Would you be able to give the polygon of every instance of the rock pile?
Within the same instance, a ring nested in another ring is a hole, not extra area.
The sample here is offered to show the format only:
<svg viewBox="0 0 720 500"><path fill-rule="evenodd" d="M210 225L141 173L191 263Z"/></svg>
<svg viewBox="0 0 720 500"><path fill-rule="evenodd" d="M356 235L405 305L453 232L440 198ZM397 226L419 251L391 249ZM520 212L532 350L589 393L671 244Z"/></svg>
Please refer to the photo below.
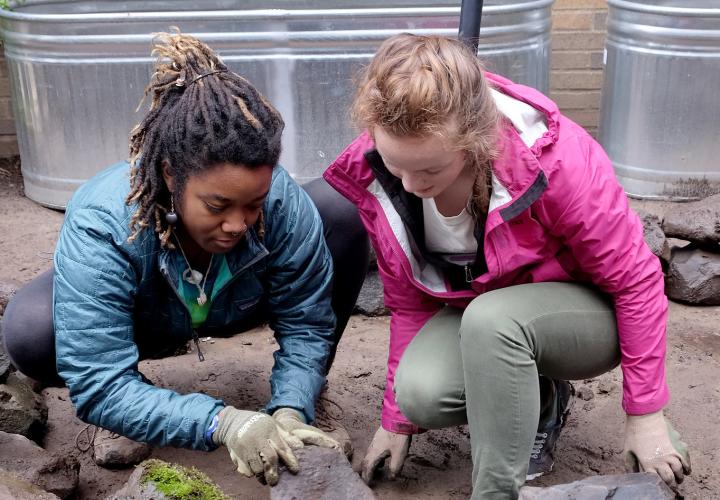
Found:
<svg viewBox="0 0 720 500"><path fill-rule="evenodd" d="M673 205L662 221L650 214L637 210L644 225L646 241L655 255L661 259L666 275L666 293L671 300L694 305L720 305L720 195L714 195L700 201ZM671 245L669 239L673 239Z"/></svg>
<svg viewBox="0 0 720 500"><path fill-rule="evenodd" d="M68 498L73 496L78 486L80 464L73 456L60 456L48 452L31 440L41 443L46 430L48 410L43 398L31 381L14 370L4 349L0 331L0 451L0 498L27 499L36 499ZM0 282L0 322L8 301L15 291L15 287Z"/></svg>

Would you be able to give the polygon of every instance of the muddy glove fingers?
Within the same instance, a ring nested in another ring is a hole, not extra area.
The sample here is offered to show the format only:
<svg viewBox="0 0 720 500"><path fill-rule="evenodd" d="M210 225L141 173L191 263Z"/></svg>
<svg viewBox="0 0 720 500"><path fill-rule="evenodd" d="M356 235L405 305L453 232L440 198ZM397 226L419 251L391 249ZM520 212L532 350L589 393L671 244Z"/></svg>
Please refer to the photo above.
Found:
<svg viewBox="0 0 720 500"><path fill-rule="evenodd" d="M334 439L321 430L305 423L304 418L300 412L292 408L279 408L273 415L279 426L288 432L299 444L299 446L295 445L295 441L289 443L292 448L302 447L305 444L310 444L328 448L335 449L342 453L342 446Z"/></svg>
<svg viewBox="0 0 720 500"><path fill-rule="evenodd" d="M393 480L400 472L408 453L411 440L411 436L390 432L381 427L376 433L366 453L361 465L361 476L366 484L370 483L376 469L389 457L390 461L388 469L388 477Z"/></svg>
<svg viewBox="0 0 720 500"><path fill-rule="evenodd" d="M680 436L664 418L661 410L651 414L639 416L628 415L626 422L625 453L625 461L627 469L635 472L639 471L656 472L668 485L679 484L684 480L684 474L691 473L690 460L686 445L680 440Z"/></svg>
<svg viewBox="0 0 720 500"><path fill-rule="evenodd" d="M277 483L279 477L278 470L279 459L283 461L292 473L297 473L299 469L298 462L290 447L281 434L281 430L270 416L256 412L238 410L232 407L225 407L218 415L218 428L213 434L213 441L217 444L226 446L239 473L249 477L254 476L272 486Z"/></svg>

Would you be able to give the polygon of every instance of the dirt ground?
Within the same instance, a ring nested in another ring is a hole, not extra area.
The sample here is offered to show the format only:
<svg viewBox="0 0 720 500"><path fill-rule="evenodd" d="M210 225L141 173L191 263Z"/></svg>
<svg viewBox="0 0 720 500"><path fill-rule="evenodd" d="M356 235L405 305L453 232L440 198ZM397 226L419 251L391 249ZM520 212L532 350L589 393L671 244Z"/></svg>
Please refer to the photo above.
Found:
<svg viewBox="0 0 720 500"><path fill-rule="evenodd" d="M718 464L720 457L720 307L688 307L671 302L667 369L672 398L666 413L691 447L693 472L680 489L688 499L720 499L720 478ZM268 329L258 329L227 339L215 339L202 344L206 362L199 362L195 353L141 363L141 370L155 383L181 392L204 391L240 408L259 408L269 396L268 379L274 342ZM356 452L354 462L357 466L379 423L388 335L388 318L352 317L329 378L329 398L336 403L336 415L352 436ZM555 472L535 483L545 485L577 480L589 475L622 473L623 414L620 406L621 380L618 369L600 379L576 382L576 387L591 387L594 397L587 401L576 398L569 422L558 444ZM22 185L16 162L0 163L0 282L22 285L49 267L63 213L41 207L22 196ZM380 499L467 499L471 490L471 462L467 427L428 432L415 438L401 478L395 481L380 480L374 489ZM119 488L131 472L105 470L94 465L90 456L75 449L75 436L84 426L76 419L65 389L44 389L43 393L49 407L49 427L44 446L51 451L76 456L82 464L78 499L99 499ZM152 456L205 470L233 499L269 499L269 489L236 474L224 448L208 453L174 449L156 449ZM673 207L669 204L632 202L656 214Z"/></svg>

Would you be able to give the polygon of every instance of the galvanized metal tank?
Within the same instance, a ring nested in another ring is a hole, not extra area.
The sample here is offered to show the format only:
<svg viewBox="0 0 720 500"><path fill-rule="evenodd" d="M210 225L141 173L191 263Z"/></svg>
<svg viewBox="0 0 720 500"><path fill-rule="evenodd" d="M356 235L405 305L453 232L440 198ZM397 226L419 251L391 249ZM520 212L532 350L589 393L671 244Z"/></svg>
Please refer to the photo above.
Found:
<svg viewBox="0 0 720 500"><path fill-rule="evenodd" d="M76 187L102 168L128 156L128 133L146 109L134 113L151 74L150 34L176 26L208 43L232 69L246 76L278 107L286 122L281 162L300 183L317 177L355 134L346 113L353 91L353 77L384 39L397 32L434 33L457 37L460 1L454 0L361 0L353 3L324 0L255 0L240 2L229 0L117 1L22 0L11 3L12 10L0 12L0 33L5 42L26 193L30 198L50 207L63 208ZM551 6L553 0L485 1L480 50L492 70L547 92Z"/></svg>
<svg viewBox="0 0 720 500"><path fill-rule="evenodd" d="M608 29L599 139L612 161L619 179L628 194L634 197L650 199L685 200L701 198L720 191L720 2L713 0L609 0Z"/></svg>

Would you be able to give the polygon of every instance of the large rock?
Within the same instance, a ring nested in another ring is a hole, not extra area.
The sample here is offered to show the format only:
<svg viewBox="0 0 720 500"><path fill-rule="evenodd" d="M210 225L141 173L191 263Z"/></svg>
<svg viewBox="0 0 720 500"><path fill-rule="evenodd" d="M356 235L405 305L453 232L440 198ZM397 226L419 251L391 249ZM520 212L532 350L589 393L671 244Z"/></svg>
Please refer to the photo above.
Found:
<svg viewBox="0 0 720 500"><path fill-rule="evenodd" d="M9 283L0 282L0 316L4 315L4 312L7 304L16 291L17 287Z"/></svg>
<svg viewBox="0 0 720 500"><path fill-rule="evenodd" d="M295 476L282 466L279 483L271 489L270 494L271 500L372 500L376 498L372 491L352 469L350 464L343 454L334 450L315 446L310 446L294 450L300 464L300 471Z"/></svg>
<svg viewBox="0 0 720 500"><path fill-rule="evenodd" d="M384 304L383 286L378 274L378 270L371 270L367 274L357 301L354 312L368 316L380 316L390 314Z"/></svg>
<svg viewBox="0 0 720 500"><path fill-rule="evenodd" d="M687 247L673 250L666 278L666 292L669 298L681 302L698 305L720 305L720 254L709 252L702 250Z"/></svg>
<svg viewBox="0 0 720 500"><path fill-rule="evenodd" d="M208 476L194 468L190 468L175 464L168 463L157 459L151 459L143 462L137 467L123 487L115 493L109 496L106 500L153 500L176 499L230 500Z"/></svg>
<svg viewBox="0 0 720 500"><path fill-rule="evenodd" d="M0 383L4 383L6 381L9 374L11 370L11 363L9 358L7 354L4 349L1 330L0 333Z"/></svg>
<svg viewBox="0 0 720 500"><path fill-rule="evenodd" d="M5 351L2 335L2 329L0 325L0 383L4 383L10 371L11 367L10 360ZM15 292L15 287L6 283L0 282L0 321L1 321L7 304L10 298Z"/></svg>
<svg viewBox="0 0 720 500"><path fill-rule="evenodd" d="M687 240L702 245L717 245L720 241L720 194L695 202L679 204L674 204L672 209L664 217L662 228L666 236Z"/></svg>
<svg viewBox="0 0 720 500"><path fill-rule="evenodd" d="M666 237L661 227L660 219L656 216L642 210L635 210L643 224L644 234L644 239L653 254L660 258L666 268L670 257L670 247Z"/></svg>
<svg viewBox="0 0 720 500"><path fill-rule="evenodd" d="M651 473L637 473L633 474L609 475L591 477L583 480L544 488L536 487L523 487L520 491L520 500L569 500L573 499L584 500L671 500L676 498L676 494L669 488L657 474Z"/></svg>
<svg viewBox="0 0 720 500"><path fill-rule="evenodd" d="M30 386L19 378L15 373L11 373L4 384L0 384L0 431L16 434L21 434L40 443L46 429L48 410L41 396L35 393Z"/></svg>
<svg viewBox="0 0 720 500"><path fill-rule="evenodd" d="M0 432L0 468L61 498L68 498L74 493L78 486L80 463L72 456L62 457L49 453L22 435Z"/></svg>
<svg viewBox="0 0 720 500"><path fill-rule="evenodd" d="M58 496L43 490L34 485L15 476L7 472L0 470L0 500L59 500Z"/></svg>

